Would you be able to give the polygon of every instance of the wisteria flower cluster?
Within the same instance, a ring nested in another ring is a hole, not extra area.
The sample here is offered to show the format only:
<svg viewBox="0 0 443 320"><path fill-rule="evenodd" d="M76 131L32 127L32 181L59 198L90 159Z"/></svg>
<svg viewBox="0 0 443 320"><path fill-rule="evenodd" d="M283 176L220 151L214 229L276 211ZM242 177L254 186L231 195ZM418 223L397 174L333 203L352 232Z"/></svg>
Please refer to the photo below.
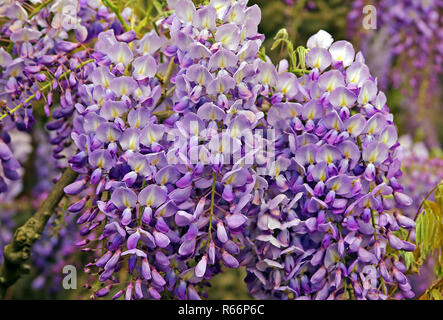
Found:
<svg viewBox="0 0 443 320"><path fill-rule="evenodd" d="M109 13L108 9L98 1L65 1L58 0L48 2L37 11L29 11L29 5L24 1L3 1L0 5L2 39L8 46L0 48L0 80L1 94L0 137L1 161L0 188L2 207L0 211L2 222L2 248L11 241L14 229L18 228L17 221L22 221L23 217L14 217L19 214L10 210L16 203L14 198L19 194L23 198L28 191L23 188L22 180L25 170L37 173L37 183L30 191L29 203L24 210L36 210L50 192L61 170L68 166L67 159L70 155L71 116L74 112L73 105L77 95L77 88L84 75L82 68L89 63L87 58L90 51L85 45L104 29L112 27L122 29L121 25L115 24L115 15ZM63 222L58 227L56 236L50 226L55 220L51 220L42 237L32 249L31 256L32 262L40 271L40 276L35 281L34 288L39 288L47 283L59 290L62 281L53 281L54 271L51 264L62 266L69 262L67 255L73 252L74 239L79 237L75 220L69 218L66 226ZM48 135L34 127L35 118L33 106L36 100L46 116L50 116L53 120L48 122L46 128L53 133ZM34 140L32 146L30 139L41 141L34 149ZM30 166L30 158L37 161Z"/></svg>
<svg viewBox="0 0 443 320"><path fill-rule="evenodd" d="M198 298L194 285L220 271L219 260L232 269L240 265L235 257L240 250L233 233L241 235L247 218L242 212L252 197L258 178L251 167L230 164L232 148L241 155L243 150L240 135L243 129L256 127L263 115L254 105L258 94L266 94L272 78L273 66L256 58L262 37L256 33L261 14L257 6L248 8L243 2L217 9L211 5L196 10L191 0L174 4L184 9L162 21L162 28L171 34L171 42L153 32L134 42L134 33L123 34L117 39L112 31L99 34L95 48L98 65L90 76L91 84L80 87L86 106L76 104L80 115L75 120L73 138L80 151L70 161L75 169L86 174L64 190L69 194L77 194L89 182L97 186L92 207L87 209L80 218L80 222L88 223L88 231L98 225L97 220L107 220L102 237L108 243L106 253L94 264L103 270L100 276L101 281L111 278L115 271L122 267L120 261L124 259L130 275L124 295L131 299L133 287L137 298L145 296L158 299L167 288L178 298ZM190 141L184 147L170 141L166 134L180 141ZM81 210L87 198L72 206ZM173 87L173 95L162 99L161 95L170 91ZM173 113L161 122L160 113ZM107 287L96 294L100 296L109 291ZM103 193L109 194L109 200L103 201ZM166 83L172 74L171 84ZM217 26L217 19L224 22Z"/></svg>
<svg viewBox="0 0 443 320"><path fill-rule="evenodd" d="M0 157L3 170L0 180L0 192L6 192L7 182L21 179L18 170L22 167L10 150L8 132L15 127L23 131L30 131L35 119L32 105L33 101L42 101L45 114L55 120L47 124L47 129L55 132L51 142L54 146L53 155L56 159L62 158L65 147L70 144L69 137L72 126L70 119L74 111L74 104L78 84L82 82L85 72L83 66L87 67L89 50L79 50L83 44L89 41L105 28L112 27L116 17L110 14L107 9L96 1L86 1L58 0L35 14L29 14L24 8L24 1L4 1L0 8L0 17L6 19L1 28L2 36L7 38L12 52L0 47L0 66L2 70L0 75L1 101L2 110L0 130L1 134L0 145L1 152ZM69 41L69 31L74 31L76 42Z"/></svg>
<svg viewBox="0 0 443 320"><path fill-rule="evenodd" d="M308 39L307 48L300 51L298 66L283 59L276 65L260 50L265 37L257 32L262 13L257 5L249 6L247 0L212 0L199 5L190 0L168 0L166 10L145 34L133 27L139 20L128 10L111 13L98 1L67 1L56 1L30 18L20 2L6 3L0 11L9 20L2 31L11 37L12 51L1 49L1 76L7 108L1 127L0 154L5 179L18 180L20 164L14 157L7 132L12 126L28 131L34 120L31 101L42 101L43 109L52 119L47 123L54 162L41 167L74 170L78 178L63 187L66 202L66 223L56 238L47 230L42 242L35 247L36 263L41 270L46 269L49 252L62 247L61 254L50 270L59 270L63 259L72 254L70 243L88 254L90 261L83 270L95 280L84 285L92 291L91 298L159 299L163 298L198 299L206 297L205 289L212 277L227 268L247 267L246 282L251 296L262 299L387 299L391 286L398 286L404 297L413 297L400 252L415 250L415 245L401 238L401 230L414 230L414 221L395 210L412 204L399 181L401 175L400 146L386 98L362 57L348 41L334 41L331 35L322 30ZM35 192L48 193L53 183L42 178ZM43 275L33 283L37 288L43 284Z"/></svg>
<svg viewBox="0 0 443 320"><path fill-rule="evenodd" d="M306 57L306 65L311 68L309 73L299 79L292 99L279 93L279 101L274 101L267 115L267 122L278 131L279 156L277 161L281 164L279 178L258 210L251 238L256 257L246 251L249 289L258 297L333 299L337 297L363 299L387 299L387 286L397 283L408 298L412 295L401 261L386 254L393 249L414 250L415 245L399 239L395 234L400 228L413 228L414 222L405 216L392 214L393 203L402 206L409 206L411 201L404 193L397 179L400 175L400 163L396 158L398 145L396 131L386 104L386 98L383 92L379 91L360 52L356 55L351 44L345 41L333 42L331 35L321 31L308 40L309 51Z"/></svg>
<svg viewBox="0 0 443 320"><path fill-rule="evenodd" d="M2 206L0 209L0 264L2 264L4 259L3 256L3 249L5 245L11 241L16 224L13 218L15 213L12 207L8 206L17 195L22 191L23 185L20 180L8 180L6 187L6 192L2 192L0 195L0 202ZM31 151L30 140L29 135L15 129L10 131L7 135L8 141L7 149L5 148L9 154L11 159L22 162L27 159ZM19 173L22 174L21 169L18 169ZM14 153L14 158L11 157Z"/></svg>

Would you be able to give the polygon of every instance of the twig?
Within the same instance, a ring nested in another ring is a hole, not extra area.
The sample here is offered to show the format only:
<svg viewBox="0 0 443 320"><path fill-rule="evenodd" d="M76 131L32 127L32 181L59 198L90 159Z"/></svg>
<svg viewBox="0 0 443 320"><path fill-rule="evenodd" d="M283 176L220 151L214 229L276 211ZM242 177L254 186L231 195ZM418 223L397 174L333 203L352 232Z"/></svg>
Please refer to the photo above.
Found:
<svg viewBox="0 0 443 320"><path fill-rule="evenodd" d="M12 241L4 249L4 262L0 269L0 298L4 297L7 289L19 279L21 275L29 271L30 266L26 263L30 256L32 246L40 237L46 224L54 212L64 195L64 188L75 180L78 174L69 167L68 167L53 188L36 213L25 222L23 226L19 227L15 232Z"/></svg>
<svg viewBox="0 0 443 320"><path fill-rule="evenodd" d="M425 297L426 294L427 296L427 293L433 290L442 284L443 284L443 278L440 279L425 291L418 299L419 300L420 300Z"/></svg>

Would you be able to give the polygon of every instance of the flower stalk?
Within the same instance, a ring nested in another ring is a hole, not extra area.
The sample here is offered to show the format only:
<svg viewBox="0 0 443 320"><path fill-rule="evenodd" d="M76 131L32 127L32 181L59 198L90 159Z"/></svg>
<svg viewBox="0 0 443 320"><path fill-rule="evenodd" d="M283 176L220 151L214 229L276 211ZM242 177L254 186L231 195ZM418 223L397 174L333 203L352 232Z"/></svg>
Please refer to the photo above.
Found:
<svg viewBox="0 0 443 320"><path fill-rule="evenodd" d="M210 241L211 243L212 235L211 236L212 229L212 223L214 211L214 205L216 180L216 174L217 173L213 172L213 180L211 190L211 195L210 212L209 223L208 236L208 240L207 245L209 246Z"/></svg>
<svg viewBox="0 0 443 320"><path fill-rule="evenodd" d="M103 0L104 5L113 11L122 25L124 30L127 31L129 31L130 30L119 10L111 1L107 0Z"/></svg>

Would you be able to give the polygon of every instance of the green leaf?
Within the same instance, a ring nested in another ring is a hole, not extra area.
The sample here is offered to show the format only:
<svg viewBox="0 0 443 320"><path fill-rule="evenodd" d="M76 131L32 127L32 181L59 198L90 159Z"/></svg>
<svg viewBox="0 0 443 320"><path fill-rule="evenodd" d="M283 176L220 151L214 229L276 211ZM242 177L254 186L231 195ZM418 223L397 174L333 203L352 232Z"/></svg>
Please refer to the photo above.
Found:
<svg viewBox="0 0 443 320"><path fill-rule="evenodd" d="M153 3L154 6L157 12L160 14L163 12L163 7L161 3L157 0L154 0Z"/></svg>
<svg viewBox="0 0 443 320"><path fill-rule="evenodd" d="M428 297L429 296L431 300L443 300L443 299L442 295L440 291L436 289L432 289L434 290L430 290L432 291L428 293Z"/></svg>
<svg viewBox="0 0 443 320"><path fill-rule="evenodd" d="M423 200L423 211L420 212L416 220L416 227L415 229L416 235L415 239L420 252L419 260L425 260L430 255L432 255L434 260L434 272L439 278L442 274L443 270L443 191L443 185L440 184L431 190L427 197L431 196L434 190L435 201L427 200ZM407 257L405 255L405 262Z"/></svg>
<svg viewBox="0 0 443 320"><path fill-rule="evenodd" d="M409 270L411 266L414 262L414 256L413 252L411 252L401 251L401 256L402 254L405 263L406 269Z"/></svg>
<svg viewBox="0 0 443 320"><path fill-rule="evenodd" d="M417 244L421 247L421 244L423 240L423 235L422 237L423 231L423 214L420 214L417 219L416 222L416 240Z"/></svg>

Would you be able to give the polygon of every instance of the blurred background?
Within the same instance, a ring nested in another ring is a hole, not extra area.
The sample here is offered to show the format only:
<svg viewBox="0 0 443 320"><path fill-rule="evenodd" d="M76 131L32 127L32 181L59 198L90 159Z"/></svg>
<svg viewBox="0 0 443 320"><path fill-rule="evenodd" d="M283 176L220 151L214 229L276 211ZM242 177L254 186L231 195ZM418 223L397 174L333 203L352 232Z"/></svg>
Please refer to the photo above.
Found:
<svg viewBox="0 0 443 320"><path fill-rule="evenodd" d="M266 36L265 46L267 55L276 63L285 57L285 51L280 47L271 51L274 36L280 29L285 28L295 47L306 44L308 38L322 28L338 40L347 40L352 42L357 51L362 51L373 76L377 77L379 88L384 91L404 146L404 176L402 184L406 185L407 193L414 198L414 205L407 214L413 217L421 202L433 187L443 179L443 165L441 148L443 141L443 101L442 97L443 77L443 5L441 0L383 0L379 1L349 0L250 0L249 5L256 4L262 9L262 20L259 31ZM32 253L33 267L30 274L22 278L8 293L7 298L71 299L78 298L88 298L88 288L66 291L61 288L62 267L68 262L82 269L85 263L81 252L74 253L72 244L77 240L74 235L76 226L74 217L65 216L62 209L51 221L43 238L39 240ZM29 194L30 185L36 203L46 195L38 192L40 183L43 191L49 189L43 186L51 181L52 164L44 163L45 157L39 157L47 152L44 145L33 151L34 142L40 140L39 135L48 134L43 131L34 132L31 138L16 133L14 139L22 146L24 163L38 166L47 168L47 174L30 183L26 183L27 176L25 171L25 188L19 188L14 196L20 205L8 206L6 199L0 202L0 249L11 239L13 230L29 217L34 207L29 201L20 201L22 195ZM244 282L245 270L228 270L214 278L208 291L209 299L250 299ZM431 260L424 267L421 276L414 275L414 289L421 293L434 277L432 270L433 265ZM79 283L84 283L88 279L79 279Z"/></svg>

